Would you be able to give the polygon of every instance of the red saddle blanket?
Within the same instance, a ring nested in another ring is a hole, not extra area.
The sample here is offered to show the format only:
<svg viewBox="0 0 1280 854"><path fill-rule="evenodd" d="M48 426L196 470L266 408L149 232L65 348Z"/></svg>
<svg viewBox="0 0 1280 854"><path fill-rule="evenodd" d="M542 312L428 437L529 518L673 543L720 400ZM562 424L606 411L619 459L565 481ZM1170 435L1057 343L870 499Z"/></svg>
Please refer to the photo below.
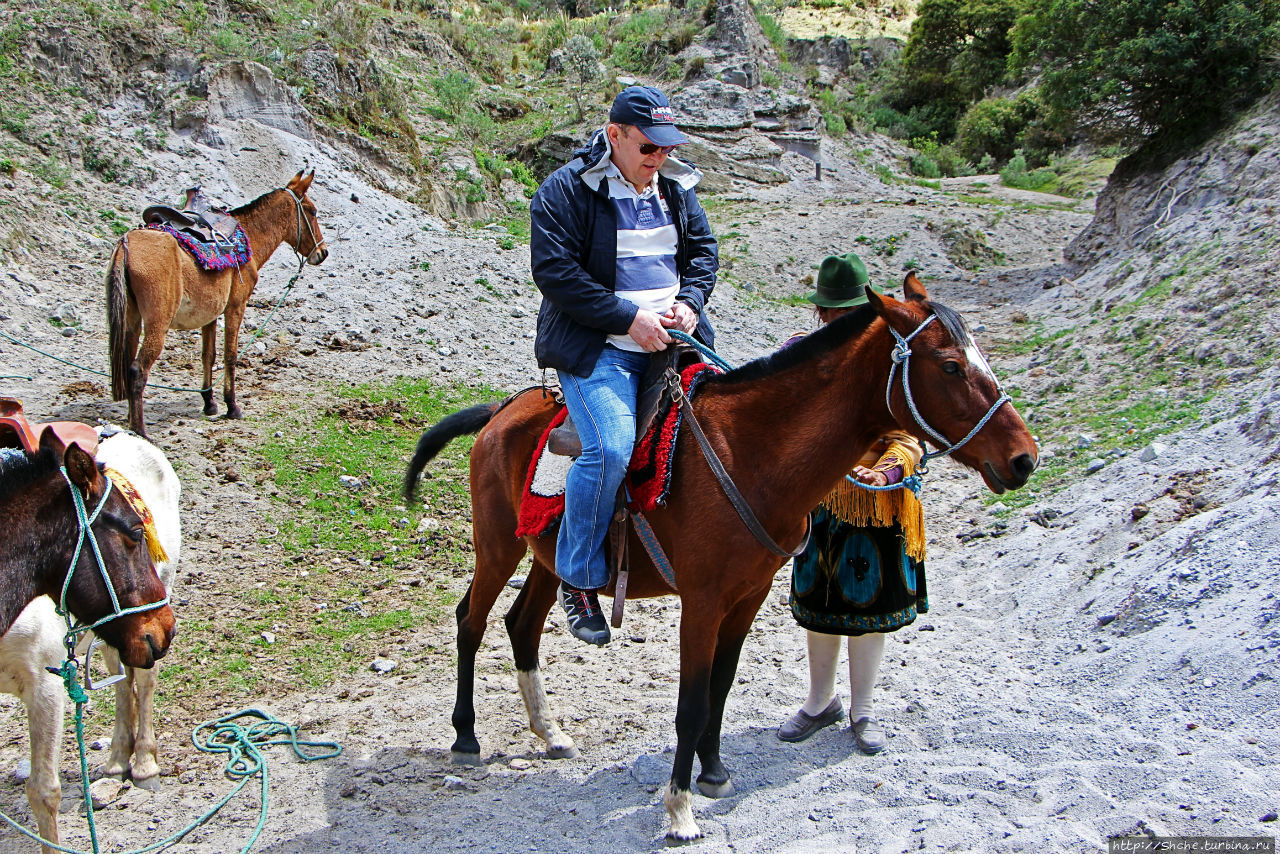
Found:
<svg viewBox="0 0 1280 854"><path fill-rule="evenodd" d="M670 487L675 447L683 414L681 406L670 406L656 416L645 435L635 447L626 478L630 509L647 512L666 503ZM567 408L561 407L540 438L527 473L515 536L541 536L553 530L563 514L565 479L573 459L551 453L547 448L548 434L565 420ZM701 382L720 371L704 363L688 365L681 373L682 386L687 397L691 400Z"/></svg>

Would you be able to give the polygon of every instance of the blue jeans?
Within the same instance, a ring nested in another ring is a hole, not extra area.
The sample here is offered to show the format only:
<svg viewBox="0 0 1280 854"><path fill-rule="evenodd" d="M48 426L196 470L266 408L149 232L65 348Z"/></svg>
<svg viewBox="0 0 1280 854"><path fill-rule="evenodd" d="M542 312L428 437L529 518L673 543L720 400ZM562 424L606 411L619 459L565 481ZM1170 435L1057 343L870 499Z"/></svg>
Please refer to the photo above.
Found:
<svg viewBox="0 0 1280 854"><path fill-rule="evenodd" d="M640 382L648 366L650 354L625 351L606 344L589 377L584 378L562 371L558 373L568 410L582 442L582 453L570 467L565 486L565 510L557 537L556 573L569 586L585 589L601 588L608 583L609 571L605 555L605 541L617 493L624 478L636 437L636 405Z"/></svg>

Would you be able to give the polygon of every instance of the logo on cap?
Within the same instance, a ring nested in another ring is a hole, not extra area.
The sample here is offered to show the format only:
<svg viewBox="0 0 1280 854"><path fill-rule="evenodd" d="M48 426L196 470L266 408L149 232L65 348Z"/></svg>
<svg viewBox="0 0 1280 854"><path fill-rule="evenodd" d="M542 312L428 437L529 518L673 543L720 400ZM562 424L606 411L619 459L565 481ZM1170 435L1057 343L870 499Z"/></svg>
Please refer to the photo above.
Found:
<svg viewBox="0 0 1280 854"><path fill-rule="evenodd" d="M673 109L668 106L656 106L651 109L651 116L653 123L668 123L675 124Z"/></svg>

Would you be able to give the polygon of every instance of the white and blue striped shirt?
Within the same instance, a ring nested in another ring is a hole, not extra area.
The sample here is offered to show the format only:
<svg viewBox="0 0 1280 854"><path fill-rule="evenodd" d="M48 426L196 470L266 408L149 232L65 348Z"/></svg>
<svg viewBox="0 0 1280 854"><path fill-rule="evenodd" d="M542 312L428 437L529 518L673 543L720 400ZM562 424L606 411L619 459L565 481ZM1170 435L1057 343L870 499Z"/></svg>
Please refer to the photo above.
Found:
<svg viewBox="0 0 1280 854"><path fill-rule="evenodd" d="M617 222L617 251L615 295L640 307L663 315L674 304L680 285L675 260L677 241L677 231L666 202L658 191L657 177L640 193L622 177L615 164L609 163L606 171L610 201L613 205ZM608 343L620 349L636 352L644 351L629 335L608 335Z"/></svg>

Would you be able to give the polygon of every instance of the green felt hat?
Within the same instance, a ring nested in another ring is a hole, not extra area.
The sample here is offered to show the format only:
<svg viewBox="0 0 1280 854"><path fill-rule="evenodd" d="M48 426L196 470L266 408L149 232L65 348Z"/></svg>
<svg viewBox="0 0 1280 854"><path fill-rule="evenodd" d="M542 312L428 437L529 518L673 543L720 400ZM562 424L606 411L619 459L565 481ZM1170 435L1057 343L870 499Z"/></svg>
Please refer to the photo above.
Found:
<svg viewBox="0 0 1280 854"><path fill-rule="evenodd" d="M829 256L822 261L819 269L815 291L808 295L807 300L819 306L831 308L843 308L859 306L867 303L865 288L869 281L864 263L854 252L839 256ZM877 293L883 293L880 288L872 286Z"/></svg>

